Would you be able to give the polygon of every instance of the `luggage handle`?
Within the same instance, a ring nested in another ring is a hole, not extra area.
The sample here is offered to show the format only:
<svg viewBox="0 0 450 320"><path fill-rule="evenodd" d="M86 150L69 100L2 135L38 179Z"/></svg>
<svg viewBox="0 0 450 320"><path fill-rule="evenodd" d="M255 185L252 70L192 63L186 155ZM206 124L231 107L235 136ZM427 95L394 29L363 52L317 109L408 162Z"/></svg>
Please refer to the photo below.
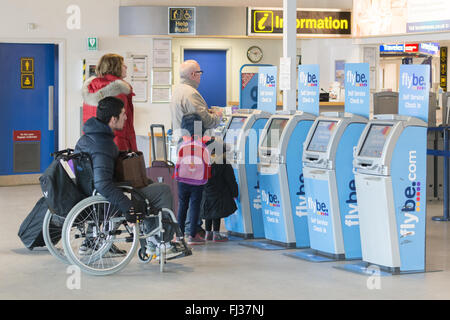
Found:
<svg viewBox="0 0 450 320"><path fill-rule="evenodd" d="M153 161L156 160L156 152L155 141L154 128L160 128L162 129L163 141L164 157L164 161L168 162L167 161L168 159L167 153L166 142L166 138L165 129L164 125L160 124L152 124L150 127L151 136L152 150L152 157Z"/></svg>

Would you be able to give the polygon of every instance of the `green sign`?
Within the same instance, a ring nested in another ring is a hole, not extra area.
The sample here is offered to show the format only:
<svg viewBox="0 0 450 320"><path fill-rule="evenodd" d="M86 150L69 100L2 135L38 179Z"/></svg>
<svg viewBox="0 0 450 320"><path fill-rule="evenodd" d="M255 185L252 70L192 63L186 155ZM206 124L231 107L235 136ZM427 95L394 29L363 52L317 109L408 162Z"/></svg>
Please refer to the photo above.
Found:
<svg viewBox="0 0 450 320"><path fill-rule="evenodd" d="M88 50L91 51L97 51L98 49L98 38L96 37L89 37L87 41Z"/></svg>

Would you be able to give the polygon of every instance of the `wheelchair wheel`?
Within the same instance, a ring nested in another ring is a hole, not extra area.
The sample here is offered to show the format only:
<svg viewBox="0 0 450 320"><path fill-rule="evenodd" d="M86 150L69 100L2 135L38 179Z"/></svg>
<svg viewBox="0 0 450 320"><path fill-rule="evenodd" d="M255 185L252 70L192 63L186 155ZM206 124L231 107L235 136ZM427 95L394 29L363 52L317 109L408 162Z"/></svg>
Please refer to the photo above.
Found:
<svg viewBox="0 0 450 320"><path fill-rule="evenodd" d="M64 218L56 215L47 210L43 223L43 237L47 248L51 254L59 260L64 263L68 263L63 247L61 239L62 227L64 222Z"/></svg>
<svg viewBox="0 0 450 320"><path fill-rule="evenodd" d="M115 273L119 271L126 266L133 257L138 247L139 241L139 236L136 225L132 227L128 226L125 220L122 216L118 208L110 203L102 195L96 195L83 200L73 207L67 216L63 228L62 237L64 250L69 262L80 267L81 270L92 275L107 275Z"/></svg>

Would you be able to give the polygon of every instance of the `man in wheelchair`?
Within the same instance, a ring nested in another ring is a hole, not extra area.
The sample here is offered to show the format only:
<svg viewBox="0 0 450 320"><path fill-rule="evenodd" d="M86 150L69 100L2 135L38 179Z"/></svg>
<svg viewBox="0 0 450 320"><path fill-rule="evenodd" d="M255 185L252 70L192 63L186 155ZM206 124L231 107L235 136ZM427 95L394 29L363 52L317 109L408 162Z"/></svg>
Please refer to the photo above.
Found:
<svg viewBox="0 0 450 320"><path fill-rule="evenodd" d="M127 117L125 113L124 104L120 99L113 97L106 97L98 102L96 117L87 120L83 127L84 134L78 141L75 148L75 153L84 152L90 155L92 166L94 188L111 203L119 208L129 224L133 224L140 220L144 219L144 229L146 234L157 227L158 222L154 219L145 219L140 208L137 208L133 201L124 194L123 190L118 187L114 181L115 162L119 154L119 150L114 142L114 130L122 130ZM169 186L161 183L153 183L137 190L148 200L150 207L157 209L166 208L172 210L172 194ZM175 231L168 226L163 241L168 243L166 247L166 258L171 258L183 253L170 243ZM157 236L152 236L147 239L146 247L147 255L157 254L160 242ZM93 242L86 238L79 249L79 254L89 254L95 249ZM126 251L120 249L113 245L110 250L110 254L125 255Z"/></svg>

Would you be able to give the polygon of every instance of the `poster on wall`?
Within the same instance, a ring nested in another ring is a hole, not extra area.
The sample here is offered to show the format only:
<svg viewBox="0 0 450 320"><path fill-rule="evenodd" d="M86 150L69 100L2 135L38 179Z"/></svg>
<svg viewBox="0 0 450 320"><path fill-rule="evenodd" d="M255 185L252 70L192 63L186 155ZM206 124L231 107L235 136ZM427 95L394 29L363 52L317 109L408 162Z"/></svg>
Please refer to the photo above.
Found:
<svg viewBox="0 0 450 320"><path fill-rule="evenodd" d="M148 89L147 91L148 85L148 81L145 79L133 79L131 82L132 88L133 86L133 91L135 95L133 97L133 102L146 102L148 98Z"/></svg>
<svg viewBox="0 0 450 320"><path fill-rule="evenodd" d="M270 113L275 113L276 109L277 95L276 97L277 82L277 67L273 66L267 67L260 67L258 74L258 92L257 109L269 112Z"/></svg>
<svg viewBox="0 0 450 320"><path fill-rule="evenodd" d="M369 80L370 78L369 63L347 63L345 66L345 112L356 114L364 117L369 118L370 108L370 87Z"/></svg>
<svg viewBox="0 0 450 320"><path fill-rule="evenodd" d="M132 63L132 68L131 73L132 71L132 77L141 77L146 78L147 76L147 56L133 56Z"/></svg>

